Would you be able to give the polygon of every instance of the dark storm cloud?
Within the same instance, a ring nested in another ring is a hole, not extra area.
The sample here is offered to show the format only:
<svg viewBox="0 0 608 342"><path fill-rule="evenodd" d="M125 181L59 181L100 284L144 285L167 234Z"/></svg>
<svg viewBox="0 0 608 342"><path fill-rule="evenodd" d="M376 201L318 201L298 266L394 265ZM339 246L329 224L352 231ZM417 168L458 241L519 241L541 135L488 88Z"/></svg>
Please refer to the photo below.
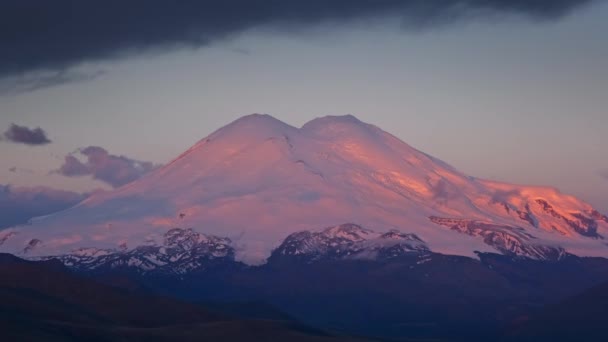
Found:
<svg viewBox="0 0 608 342"><path fill-rule="evenodd" d="M31 129L25 126L20 126L15 124L11 124L11 125L1 136L2 140L10 141L10 142L23 144L30 145L43 145L51 143L51 140L47 136L45 131L39 127Z"/></svg>
<svg viewBox="0 0 608 342"><path fill-rule="evenodd" d="M131 0L3 0L0 5L0 77L20 75L30 72L64 70L79 63L113 58L150 51L159 51L183 47L200 47L242 32L248 29L260 27L275 29L302 29L319 24L349 22L359 20L383 18L391 16L401 18L405 28L419 29L431 27L459 20L488 17L494 18L498 15L519 15L535 20L544 20L558 18L581 6L595 0L345 0Z"/></svg>
<svg viewBox="0 0 608 342"><path fill-rule="evenodd" d="M95 179L106 183L114 187L118 187L133 181L139 178L159 166L150 162L139 161L123 156L111 155L105 149L95 146L89 146L78 151L86 160L82 161L74 154L67 155L64 159L64 162L59 169L53 172L69 177L75 177L91 175Z"/></svg>
<svg viewBox="0 0 608 342"><path fill-rule="evenodd" d="M30 219L34 217L46 215L69 208L86 198L87 195L68 191L57 190L45 187L15 187L8 185L0 185L0 229L26 223Z"/></svg>

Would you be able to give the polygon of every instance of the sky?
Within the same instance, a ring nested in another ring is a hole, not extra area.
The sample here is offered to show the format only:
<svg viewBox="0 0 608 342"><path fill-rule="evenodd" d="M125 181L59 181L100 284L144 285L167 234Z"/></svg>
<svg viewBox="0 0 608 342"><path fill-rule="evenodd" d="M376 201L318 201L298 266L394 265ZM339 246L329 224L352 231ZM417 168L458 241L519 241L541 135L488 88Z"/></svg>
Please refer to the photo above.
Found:
<svg viewBox="0 0 608 342"><path fill-rule="evenodd" d="M318 116L350 114L388 131L414 147L447 162L472 176L515 183L553 186L589 202L604 213L608 213L608 93L608 1L497 1L482 0L425 2L416 0L367 2L358 0L349 2L293 1L249 7L250 1L232 0L233 9L204 0L208 11L198 12L197 4L167 11L177 18L168 20L162 0L152 0L146 10L112 1L83 1L87 8L63 0L55 2L7 0L0 8L0 20L6 27L0 33L0 113L0 186L29 187L28 194L49 187L61 190L87 192L120 186L167 162L210 133L243 115L264 112L297 127ZM38 3L36 15L25 15L23 4ZM67 205L81 198L61 192L59 197ZM70 18L61 18L63 6L73 6ZM101 24L113 22L111 30Z"/></svg>

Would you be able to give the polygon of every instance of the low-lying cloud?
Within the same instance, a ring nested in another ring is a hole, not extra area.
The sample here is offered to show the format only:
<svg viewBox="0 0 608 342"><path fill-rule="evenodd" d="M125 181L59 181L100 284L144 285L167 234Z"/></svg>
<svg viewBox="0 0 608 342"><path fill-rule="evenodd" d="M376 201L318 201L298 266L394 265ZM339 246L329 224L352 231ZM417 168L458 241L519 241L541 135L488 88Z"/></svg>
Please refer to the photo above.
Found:
<svg viewBox="0 0 608 342"><path fill-rule="evenodd" d="M91 146L80 149L75 153L65 156L64 161L60 168L53 172L69 177L92 176L92 178L103 182L110 185L115 188L131 182L139 178L149 172L157 168L159 165L149 162L141 161L118 155L113 155L103 148L96 146ZM82 162L80 157L86 159Z"/></svg>
<svg viewBox="0 0 608 342"><path fill-rule="evenodd" d="M491 199L491 203L497 204L498 203L508 203L512 198L521 196L521 192L519 190L515 189L513 190L498 190L494 192Z"/></svg>
<svg viewBox="0 0 608 342"><path fill-rule="evenodd" d="M450 200L458 198L461 195L453 187L453 186L443 179L440 179L437 183L430 188L433 195L434 200L445 205Z"/></svg>
<svg viewBox="0 0 608 342"><path fill-rule="evenodd" d="M35 128L30 128L26 126L21 126L13 123L2 135L2 140L7 141L14 143L23 144L33 146L40 145L44 145L48 144L52 142L48 137L46 133L43 129L39 127Z"/></svg>
<svg viewBox="0 0 608 342"><path fill-rule="evenodd" d="M186 47L195 49L255 28L268 28L280 31L304 29L321 24L339 24L372 19L401 18L404 28L417 30L440 26L456 21L516 15L539 21L559 18L580 7L597 0L370 0L183 0L179 1L167 0L3 0L0 5L0 77L16 76L39 71L62 71L83 62L104 60L153 51L162 51Z"/></svg>
<svg viewBox="0 0 608 342"><path fill-rule="evenodd" d="M9 185L0 185L0 229L27 223L32 218L49 214L70 208L84 199L88 195L74 192L53 189L46 187L16 187Z"/></svg>

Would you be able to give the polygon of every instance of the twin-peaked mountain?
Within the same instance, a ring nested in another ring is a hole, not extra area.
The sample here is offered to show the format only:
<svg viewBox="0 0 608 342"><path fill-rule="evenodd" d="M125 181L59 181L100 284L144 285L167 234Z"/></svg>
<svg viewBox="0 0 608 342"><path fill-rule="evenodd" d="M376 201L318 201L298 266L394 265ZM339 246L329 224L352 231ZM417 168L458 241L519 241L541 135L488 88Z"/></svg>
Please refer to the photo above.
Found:
<svg viewBox="0 0 608 342"><path fill-rule="evenodd" d="M29 258L59 256L68 264L131 266L147 270L165 267L180 273L232 259L251 264L262 263L271 256L286 255L311 262L328 258L383 258L410 253L436 253L476 257L476 253L494 253L538 259L558 259L567 254L608 257L608 219L585 202L551 188L513 185L474 178L464 174L447 164L415 149L375 126L364 123L352 116L318 118L297 129L267 115L254 114L239 119L209 135L171 162L140 179L115 190L96 194L68 210L32 220L31 224L0 231L0 250Z"/></svg>

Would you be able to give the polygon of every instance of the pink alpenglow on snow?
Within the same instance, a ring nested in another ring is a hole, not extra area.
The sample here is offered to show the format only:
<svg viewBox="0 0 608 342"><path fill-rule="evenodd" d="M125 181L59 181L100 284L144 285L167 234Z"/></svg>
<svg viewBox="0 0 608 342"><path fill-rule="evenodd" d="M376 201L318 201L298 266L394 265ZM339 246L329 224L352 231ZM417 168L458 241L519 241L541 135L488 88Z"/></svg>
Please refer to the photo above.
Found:
<svg viewBox="0 0 608 342"><path fill-rule="evenodd" d="M31 225L0 231L0 252L8 252L32 258L68 254L87 248L125 250L148 244L161 244L168 231L174 228L191 229L199 234L228 238L239 260L252 264L262 263L290 234L301 231L320 232L329 227L353 223L377 233L396 232L414 234L434 252L475 257L477 252L504 253L536 258L568 253L584 256L608 256L608 247L604 239L608 234L608 218L594 210L589 204L552 188L521 186L478 179L464 174L444 162L417 150L377 127L360 121L352 116L330 116L312 120L300 128L290 126L268 115L253 114L237 120L211 134L165 166L153 170L141 178L111 191L94 194L76 206L58 213L32 220Z"/></svg>

